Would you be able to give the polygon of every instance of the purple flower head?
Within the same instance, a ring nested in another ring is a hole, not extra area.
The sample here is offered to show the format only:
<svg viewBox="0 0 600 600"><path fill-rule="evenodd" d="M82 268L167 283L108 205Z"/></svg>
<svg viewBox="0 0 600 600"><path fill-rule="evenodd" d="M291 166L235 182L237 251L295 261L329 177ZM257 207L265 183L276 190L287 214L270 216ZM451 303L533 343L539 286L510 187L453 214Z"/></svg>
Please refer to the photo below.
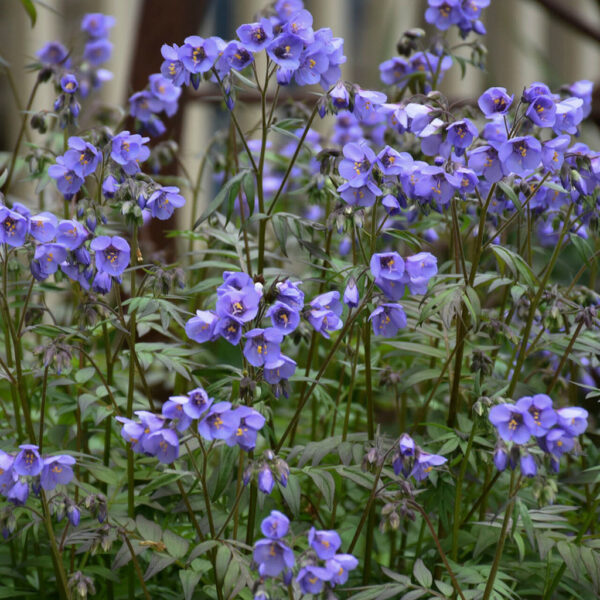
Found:
<svg viewBox="0 0 600 600"><path fill-rule="evenodd" d="M81 30L89 34L93 38L106 38L109 34L109 30L115 25L115 19L113 16L105 15L101 13L89 13L83 16L81 24Z"/></svg>
<svg viewBox="0 0 600 600"><path fill-rule="evenodd" d="M296 329L300 321L300 317L299 313L288 305L280 301L276 301L267 311L266 316L271 318L272 326L281 331L285 336Z"/></svg>
<svg viewBox="0 0 600 600"><path fill-rule="evenodd" d="M239 426L233 435L225 441L229 447L237 444L242 449L248 452L255 448L258 431L264 427L265 419L258 411L246 406L240 406L232 411L239 420Z"/></svg>
<svg viewBox="0 0 600 600"><path fill-rule="evenodd" d="M406 327L407 320L406 315L401 305L394 303L384 303L379 306L373 311L369 317L372 323L373 332L375 336L393 337L397 334L398 330Z"/></svg>
<svg viewBox="0 0 600 600"><path fill-rule="evenodd" d="M55 273L58 269L59 264L66 260L67 251L62 245L56 244L48 243L38 245L35 250L34 255L34 259L32 262L32 272L37 279L44 279L50 275Z"/></svg>
<svg viewBox="0 0 600 600"><path fill-rule="evenodd" d="M218 295L216 306L216 313L221 317L233 317L243 323L249 322L256 316L261 298L260 294L255 290L254 286L249 286L238 291L234 290Z"/></svg>
<svg viewBox="0 0 600 600"><path fill-rule="evenodd" d="M36 54L40 61L42 63L46 65L56 65L65 63L68 55L68 51L60 42L52 41L44 45Z"/></svg>
<svg viewBox="0 0 600 600"><path fill-rule="evenodd" d="M327 339L330 339L329 332L338 330L343 327L343 323L337 314L330 309L312 308L308 313L306 317L313 328Z"/></svg>
<svg viewBox="0 0 600 600"><path fill-rule="evenodd" d="M552 399L548 396L544 394L538 394L531 397L528 396L520 398L516 403L516 407L522 412L525 423L531 433L536 437L540 437L545 436L548 432L557 422L557 416L555 412L552 408Z"/></svg>
<svg viewBox="0 0 600 600"><path fill-rule="evenodd" d="M113 44L106 39L97 39L87 43L84 48L84 59L94 66L98 66L109 60L112 54Z"/></svg>
<svg viewBox="0 0 600 600"><path fill-rule="evenodd" d="M6 495L7 491L13 484L18 477L18 476L13 470L13 465L15 457L0 450L0 492L2 495Z"/></svg>
<svg viewBox="0 0 600 600"><path fill-rule="evenodd" d="M250 51L257 52L265 48L273 38L273 27L269 19L263 18L258 22L241 25L236 31L239 39Z"/></svg>
<svg viewBox="0 0 600 600"><path fill-rule="evenodd" d="M561 135L543 143L542 152L542 163L545 169L554 173L558 172L562 166L564 161L564 153L567 149L570 143L570 135Z"/></svg>
<svg viewBox="0 0 600 600"><path fill-rule="evenodd" d="M335 109L339 109L348 108L350 100L350 95L346 87L342 81L339 81L334 87L329 94L329 96Z"/></svg>
<svg viewBox="0 0 600 600"><path fill-rule="evenodd" d="M574 446L574 439L568 432L561 428L557 427L549 431L544 440L544 448L546 451L559 458L565 453L570 452Z"/></svg>
<svg viewBox="0 0 600 600"><path fill-rule="evenodd" d="M272 510L269 517L264 518L261 524L261 531L265 537L272 539L279 539L287 535L289 528L289 519L283 514L276 510Z"/></svg>
<svg viewBox="0 0 600 600"><path fill-rule="evenodd" d="M155 191L150 197L148 201L147 206L151 211L152 216L161 220L167 220L173 215L175 208L180 208L185 204L185 200L183 196L179 194L179 188L175 186L164 186Z"/></svg>
<svg viewBox="0 0 600 600"><path fill-rule="evenodd" d="M38 446L29 444L23 444L18 447L22 449L16 456L13 463L13 469L16 474L22 476L35 476L40 474L43 468L44 462L40 455Z"/></svg>
<svg viewBox="0 0 600 600"><path fill-rule="evenodd" d="M204 418L198 422L198 433L203 437L209 440L221 439L226 440L235 434L240 422L239 416L234 413L231 409L231 403L227 402L220 402L212 405Z"/></svg>
<svg viewBox="0 0 600 600"><path fill-rule="evenodd" d="M475 149L469 153L468 162L469 167L478 175L483 175L487 182L492 183L499 181L504 176L503 167L498 155L497 150L492 146L485 145Z"/></svg>
<svg viewBox="0 0 600 600"><path fill-rule="evenodd" d="M491 117L489 121L484 127L482 137L490 143L497 142L502 142L506 141L508 136L503 116L499 114L496 114Z"/></svg>
<svg viewBox="0 0 600 600"><path fill-rule="evenodd" d="M522 136L509 139L501 145L498 154L500 160L507 171L524 177L530 174L540 163L542 155L542 150L540 142L535 138L531 136Z"/></svg>
<svg viewBox="0 0 600 600"><path fill-rule="evenodd" d="M575 82L568 87L568 91L574 96L583 100L583 118L586 118L591 113L592 95L594 82L587 80L580 80Z"/></svg>
<svg viewBox="0 0 600 600"><path fill-rule="evenodd" d="M336 189L340 194L341 198L349 205L354 206L370 207L375 203L375 199L382 194L381 189L369 178L359 187L354 187L354 183L350 182L345 183Z"/></svg>
<svg viewBox="0 0 600 600"><path fill-rule="evenodd" d="M127 175L134 175L140 171L139 163L144 161L150 156L150 151L148 147L144 145L149 141L149 137L143 137L137 134L130 134L129 131L124 131L113 137L111 148L111 156L112 160L121 166Z"/></svg>
<svg viewBox="0 0 600 600"><path fill-rule="evenodd" d="M381 203L384 208L389 216L396 216L402 213L402 205L398 198L390 194L388 194L382 198Z"/></svg>
<svg viewBox="0 0 600 600"><path fill-rule="evenodd" d="M47 491L52 490L59 484L66 485L72 480L74 476L72 466L76 461L72 456L66 455L59 455L46 458L43 462L43 468L41 472L40 481L42 488Z"/></svg>
<svg viewBox="0 0 600 600"><path fill-rule="evenodd" d="M520 469L523 476L531 478L537 474L537 465L535 460L533 456L528 453L523 453L520 458Z"/></svg>
<svg viewBox="0 0 600 600"><path fill-rule="evenodd" d="M184 411L184 407L190 402L189 396L172 396L162 405L161 412L164 417L176 421L176 427L177 431L183 431L187 429L191 423L193 419Z"/></svg>
<svg viewBox="0 0 600 600"><path fill-rule="evenodd" d="M7 492L6 497L9 501L18 506L24 505L29 495L29 485L26 481L19 479L13 484Z"/></svg>
<svg viewBox="0 0 600 600"><path fill-rule="evenodd" d="M388 280L398 282L402 280L405 268L404 260L402 258L397 252L389 252L385 253L377 253L372 255L370 262L370 269L373 276L376 280Z"/></svg>
<svg viewBox="0 0 600 600"><path fill-rule="evenodd" d="M506 114L512 104L514 97L514 95L509 96L504 87L492 87L487 90L479 97L478 102L479 107L483 114L488 118L492 118L498 114Z"/></svg>
<svg viewBox="0 0 600 600"><path fill-rule="evenodd" d="M221 316L218 320L215 326L215 335L223 337L223 338L233 345L237 345L241 339L243 322L232 316Z"/></svg>
<svg viewBox="0 0 600 600"><path fill-rule="evenodd" d="M150 122L155 113L159 113L163 108L163 104L159 99L154 96L147 90L143 90L135 93L129 97L130 115L144 123Z"/></svg>
<svg viewBox="0 0 600 600"><path fill-rule="evenodd" d="M221 72L226 64L228 68L232 68L238 71L241 71L253 62L253 54L242 44L236 41L231 41L226 47L222 55L219 60L219 62Z"/></svg>
<svg viewBox="0 0 600 600"><path fill-rule="evenodd" d="M405 165L412 162L412 158L407 152L400 153L387 145L377 156L377 164L382 173L389 176L398 175L402 173Z"/></svg>
<svg viewBox="0 0 600 600"><path fill-rule="evenodd" d="M356 308L359 304L360 300L358 288L354 279L355 278L350 278L348 282L344 292L343 299L344 304L350 308Z"/></svg>
<svg viewBox="0 0 600 600"><path fill-rule="evenodd" d="M269 465L265 463L260 469L257 476L257 485L259 490L266 495L269 495L272 491L274 487L275 481L273 474Z"/></svg>
<svg viewBox="0 0 600 600"><path fill-rule="evenodd" d="M60 79L61 89L67 94L74 94L77 90L79 86L77 79L74 74L66 74Z"/></svg>
<svg viewBox="0 0 600 600"><path fill-rule="evenodd" d="M67 167L62 156L58 156L56 159L56 163L48 168L48 174L51 178L55 179L58 190L65 196L71 196L79 191L79 190L83 184L83 179L76 174L71 168Z"/></svg>
<svg viewBox="0 0 600 600"><path fill-rule="evenodd" d="M295 35L287 33L283 33L273 39L266 48L269 56L275 63L284 69L289 69L294 71L299 68L300 64L299 59L303 49L303 40L299 37Z"/></svg>
<svg viewBox="0 0 600 600"><path fill-rule="evenodd" d="M186 322L185 327L186 336L191 339L199 343L203 343L207 341L212 341L215 337L215 332L218 316L212 311L196 310L196 316L191 318Z"/></svg>
<svg viewBox="0 0 600 600"><path fill-rule="evenodd" d="M326 562L326 568L331 574L331 582L333 586L337 584L342 585L346 583L348 579L348 572L355 569L358 565L358 560L352 554L337 554L332 558L328 559Z"/></svg>
<svg viewBox="0 0 600 600"><path fill-rule="evenodd" d="M437 258L428 252L421 252L405 259L405 278L411 294L426 294L428 283L431 278L437 274Z"/></svg>
<svg viewBox="0 0 600 600"><path fill-rule="evenodd" d="M533 102L537 97L542 95L552 97L552 93L548 86L542 82L532 82L524 91L522 95L523 102L529 103Z"/></svg>
<svg viewBox="0 0 600 600"><path fill-rule="evenodd" d="M102 187L102 191L103 195L107 198L113 198L119 188L119 183L112 175L108 175L103 182Z"/></svg>
<svg viewBox="0 0 600 600"><path fill-rule="evenodd" d="M166 78L171 80L175 86L189 85L190 81L190 72L187 71L180 57L179 51L180 47L176 44L170 46L167 44L163 44L161 48L161 54L164 59L163 63L161 65L161 74Z"/></svg>
<svg viewBox="0 0 600 600"><path fill-rule="evenodd" d="M386 102L387 97L384 93L368 90L364 90L359 88L355 95L354 104L354 115L361 121L368 121L377 113L379 106Z"/></svg>
<svg viewBox="0 0 600 600"><path fill-rule="evenodd" d="M162 464L170 464L179 457L179 440L176 432L172 429L163 428L149 434L144 443L144 450L148 453L156 457Z"/></svg>
<svg viewBox="0 0 600 600"><path fill-rule="evenodd" d="M493 456L493 461L498 471L505 471L508 461L508 456L505 445L501 443L496 446Z"/></svg>
<svg viewBox="0 0 600 600"><path fill-rule="evenodd" d="M277 15L282 22L286 22L297 12L304 8L303 0L278 0L275 3L274 8Z"/></svg>
<svg viewBox="0 0 600 600"><path fill-rule="evenodd" d="M468 119L466 118L462 120L454 122L447 127L447 139L455 148L457 150L463 151L471 145L473 141L478 135L477 127Z"/></svg>
<svg viewBox="0 0 600 600"><path fill-rule="evenodd" d="M325 560L333 557L341 545L341 540L339 535L336 531L330 530L324 530L318 531L312 526L308 533L308 541L317 554L320 559Z"/></svg>
<svg viewBox="0 0 600 600"><path fill-rule="evenodd" d="M231 291L241 291L247 288L255 288L253 280L248 274L240 271L223 271L223 283L217 289L218 296Z"/></svg>
<svg viewBox="0 0 600 600"><path fill-rule="evenodd" d="M105 294L109 293L112 287L112 278L107 272L98 271L96 274L92 283L92 290L96 292L101 294Z"/></svg>
<svg viewBox="0 0 600 600"><path fill-rule="evenodd" d="M460 195L464 198L468 194L472 194L479 185L479 181L474 171L465 167L461 167L455 170L455 174L459 180L459 184L458 191Z"/></svg>
<svg viewBox="0 0 600 600"><path fill-rule="evenodd" d="M123 425L120 433L122 438L127 442L131 444L133 452L143 452L143 443L145 435L145 429L144 425L123 417L116 417L116 420ZM162 424L162 421L158 426L159 428Z"/></svg>
<svg viewBox="0 0 600 600"><path fill-rule="evenodd" d="M428 0L429 6L425 13L425 20L440 30L444 31L453 25L458 24L462 17L460 9L460 0Z"/></svg>
<svg viewBox="0 0 600 600"><path fill-rule="evenodd" d="M256 542L254 546L253 557L254 561L259 565L259 574L263 577L277 577L280 573L286 569L291 569L295 563L294 553L287 545L280 541L271 539L263 539Z"/></svg>
<svg viewBox="0 0 600 600"><path fill-rule="evenodd" d="M534 99L527 109L526 116L536 125L540 127L551 127L555 124L556 116L556 105L552 96L540 95Z"/></svg>
<svg viewBox="0 0 600 600"><path fill-rule="evenodd" d="M506 403L495 406L490 410L489 417L490 422L495 426L501 438L506 441L511 441L517 444L524 444L528 441L532 434L525 420L523 410L515 405Z"/></svg>
<svg viewBox="0 0 600 600"><path fill-rule="evenodd" d="M400 57L394 57L385 61L379 65L380 77L382 82L388 85L398 85L403 82L403 81L409 73L409 69L408 62L404 59Z"/></svg>
<svg viewBox="0 0 600 600"><path fill-rule="evenodd" d="M72 504L67 507L67 514L70 524L75 527L79 525L81 514L79 508L75 505Z"/></svg>
<svg viewBox="0 0 600 600"><path fill-rule="evenodd" d="M246 333L247 342L244 347L243 354L251 365L257 367L275 362L280 357L280 343L283 339L283 333L274 327L264 329L256 328L251 330Z"/></svg>
<svg viewBox="0 0 600 600"><path fill-rule="evenodd" d="M417 481L421 481L427 478L435 466L439 466L447 462L446 458L442 456L428 453L421 450L417 455L411 474Z"/></svg>
<svg viewBox="0 0 600 600"><path fill-rule="evenodd" d="M89 233L85 227L78 220L63 220L58 224L56 236L56 242L62 245L69 250L74 250L78 248L88 239Z"/></svg>
<svg viewBox="0 0 600 600"><path fill-rule="evenodd" d="M211 38L204 39L198 36L190 36L184 39L184 44L179 50L178 54L181 61L189 73L195 74L207 72L211 69L220 50L215 39Z"/></svg>
<svg viewBox="0 0 600 600"><path fill-rule="evenodd" d="M329 291L331 292L326 292L316 297L310 302L310 306L315 309L328 310L332 311L336 316L341 316L343 310L343 306L340 301L340 294L336 291Z"/></svg>
<svg viewBox="0 0 600 600"><path fill-rule="evenodd" d="M323 74L329 67L329 62L327 57L324 52L324 49L317 44L312 47L310 47L300 55L299 66L294 74L295 80L298 85L312 85L319 82Z"/></svg>
<svg viewBox="0 0 600 600"><path fill-rule="evenodd" d="M303 9L293 14L284 26L282 31L297 36L308 46L313 44L315 37L312 27L313 23L313 18L309 11Z"/></svg>
<svg viewBox="0 0 600 600"><path fill-rule="evenodd" d="M280 355L278 359L267 364L264 367L263 378L269 383L273 385L278 384L280 381L289 379L295 372L297 364L294 360L284 355Z"/></svg>
<svg viewBox="0 0 600 600"><path fill-rule="evenodd" d="M30 228L29 219L15 211L4 206L0 206L0 243L5 243L13 247L21 247L25 242L27 234Z"/></svg>
<svg viewBox="0 0 600 600"><path fill-rule="evenodd" d="M582 434L587 428L588 422L587 424L588 413L585 409L578 407L565 407L556 410L558 418L557 424L571 436L576 436Z"/></svg>
<svg viewBox="0 0 600 600"><path fill-rule="evenodd" d="M583 118L583 100L576 97L570 97L556 104L556 117L553 129L556 134L567 133L574 135L578 132L577 127L581 122Z"/></svg>
<svg viewBox="0 0 600 600"><path fill-rule="evenodd" d="M306 594L320 594L324 586L324 582L332 580L332 574L328 568L310 565L308 565L301 568L296 578L299 584L301 591Z"/></svg>
<svg viewBox="0 0 600 600"><path fill-rule="evenodd" d="M189 398L189 402L183 405L183 409L186 414L193 419L199 419L213 403L214 399L209 397L206 391L201 387L199 387L187 393L187 397Z"/></svg>
<svg viewBox="0 0 600 600"><path fill-rule="evenodd" d="M276 283L277 295L276 300L286 304L292 308L299 311L304 307L304 293L299 287L303 282L293 282L288 279L286 281Z"/></svg>
<svg viewBox="0 0 600 600"><path fill-rule="evenodd" d="M422 201L427 201L431 202L439 208L446 206L460 187L460 176L446 172L443 168L431 165L420 168L420 176L415 185L414 192Z"/></svg>
<svg viewBox="0 0 600 600"><path fill-rule="evenodd" d="M100 236L91 241L90 248L95 251L95 258L96 266L99 271L105 272L112 276L120 276L130 263L130 247L126 240L118 236L108 237L110 236Z"/></svg>
<svg viewBox="0 0 600 600"><path fill-rule="evenodd" d="M173 83L170 79L166 78L161 74L156 73L149 76L149 89L151 94L162 103L162 107L168 116L172 116L177 111L177 101L181 94L181 88Z"/></svg>
<svg viewBox="0 0 600 600"><path fill-rule="evenodd" d="M418 72L423 73L428 80L431 80L433 76L436 72L439 73L438 82L442 80L443 74L453 65L452 57L446 55L441 58L430 52L415 52L409 60L409 68L411 73Z"/></svg>

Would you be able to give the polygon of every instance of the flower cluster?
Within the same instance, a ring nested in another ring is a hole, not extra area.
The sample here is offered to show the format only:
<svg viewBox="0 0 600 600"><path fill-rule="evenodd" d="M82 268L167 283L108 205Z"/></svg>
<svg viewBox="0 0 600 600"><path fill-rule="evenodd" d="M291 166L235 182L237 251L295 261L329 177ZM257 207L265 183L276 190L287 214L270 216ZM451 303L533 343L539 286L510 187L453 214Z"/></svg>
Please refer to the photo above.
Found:
<svg viewBox="0 0 600 600"><path fill-rule="evenodd" d="M188 429L194 420L197 420L197 431L205 440L224 440L228 446L238 445L242 450L249 451L254 450L258 432L264 427L265 418L255 410L247 406L239 406L233 409L230 402L214 402L202 387L198 387L184 396L172 396L162 405L162 416L146 411L136 411L139 422L123 417L115 417L122 424L121 435L127 442L131 443L134 452L156 457L161 463L170 464L179 457L179 439L178 434Z"/></svg>
<svg viewBox="0 0 600 600"><path fill-rule="evenodd" d="M486 31L484 26L480 19L482 9L490 5L490 0L428 0L428 7L425 14L426 21L434 26L441 31L445 31L453 25L458 26L461 35L464 39L471 30L481 35L485 35Z"/></svg>
<svg viewBox="0 0 600 600"><path fill-rule="evenodd" d="M13 455L0 451L0 493L9 501L16 505L24 505L30 493L30 483L33 491L37 494L41 488L47 491L54 490L57 485L66 485L74 478L73 467L76 461L71 455L58 455L41 457L38 446L30 444L19 445L20 450L17 454Z"/></svg>
<svg viewBox="0 0 600 600"><path fill-rule="evenodd" d="M239 39L228 42L216 36L205 38L195 35L187 37L182 44L163 45L161 51L164 60L159 73L150 75L148 89L133 94L129 99L130 113L150 135L161 135L166 127L157 115L164 111L169 117L176 112L178 99L181 94L181 86L190 84L197 89L203 77L218 83L223 88L228 108L232 109L235 102L231 80L231 70L241 71L253 63L255 54L265 51L269 60L277 67L276 80L281 85L287 85L294 80L297 85L319 84L326 90L340 79L341 73L340 65L347 59L343 54L343 39L334 37L330 28L313 29L313 17L303 6L302 0L279 0L275 4L275 12L255 22L241 25L236 32Z"/></svg>
<svg viewBox="0 0 600 600"><path fill-rule="evenodd" d="M558 473L560 458L575 447L576 438L586 430L588 413L585 409L578 407L567 407L554 409L552 399L544 393L520 398L515 404L504 403L494 406L489 412L489 420L494 425L501 440L497 445L494 454L495 465L501 472L508 464L513 470L519 460L521 472L528 477L534 477L537 473L537 464L534 456L526 450L532 436L541 450L549 457L551 468ZM512 446L508 452L505 442L511 442Z"/></svg>
<svg viewBox="0 0 600 600"><path fill-rule="evenodd" d="M392 458L393 468L395 475L402 475L407 478L411 476L417 481L421 481L427 478L434 467L445 464L447 460L445 457L423 451L408 434L403 433L398 442L398 446Z"/></svg>
<svg viewBox="0 0 600 600"><path fill-rule="evenodd" d="M308 543L312 549L301 560L302 566L295 578L303 594L320 594L327 583L332 588L348 581L348 572L358 567L358 561L353 555L336 553L341 545L341 539L337 532L332 530L316 530L313 526L308 533ZM261 578L275 578L283 573L283 582L289 586L293 576L292 569L296 562L293 550L282 539L289 533L289 519L279 511L275 510L261 522L261 530L265 538L255 542L253 556ZM262 592L264 598L264 590L258 589L255 598ZM325 561L324 566L319 565L318 560Z"/></svg>

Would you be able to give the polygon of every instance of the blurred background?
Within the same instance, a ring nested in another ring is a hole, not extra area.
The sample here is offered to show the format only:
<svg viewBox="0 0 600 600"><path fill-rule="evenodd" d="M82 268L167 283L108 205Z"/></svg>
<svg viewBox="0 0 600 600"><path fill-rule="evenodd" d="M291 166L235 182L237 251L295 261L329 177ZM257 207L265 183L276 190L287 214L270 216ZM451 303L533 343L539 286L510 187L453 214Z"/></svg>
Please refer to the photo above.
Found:
<svg viewBox="0 0 600 600"><path fill-rule="evenodd" d="M103 66L115 75L89 102L116 104L126 107L129 95L145 86L149 74L159 71L161 62L160 47L163 43L181 43L188 34L218 35L226 39L234 38L237 25L254 20L253 15L266 4L260 0L34 0L39 17L33 29L19 0L0 0L0 56L10 64L18 97L23 106L34 81L34 75L26 71L26 65L34 61L37 50L47 41L60 40L69 48L81 41L80 20L86 12L102 12L116 17L116 25L109 36L114 46L111 60ZM580 79L600 80L600 0L492 0L490 7L484 10L484 22L489 32L482 40L489 50L486 72L469 67L465 80L461 78L460 67L454 66L444 79L441 90L452 99L474 99L490 85L500 85L517 94L532 81L543 80L553 88ZM314 28L331 27L334 35L344 37L347 61L342 70L344 79L358 83L364 88L380 88L378 64L396 54L395 45L402 33L410 27L424 26L425 0L305 0L306 7L314 16ZM184 94L177 116L167 120L168 133L180 143L180 160L193 169L216 127L224 123L219 103L201 90L201 94ZM19 120L13 92L5 75L0 73L0 152L11 151L18 132ZM56 95L52 85L45 85L36 98L32 110L51 109ZM246 114L243 121L249 125L252 114Z"/></svg>

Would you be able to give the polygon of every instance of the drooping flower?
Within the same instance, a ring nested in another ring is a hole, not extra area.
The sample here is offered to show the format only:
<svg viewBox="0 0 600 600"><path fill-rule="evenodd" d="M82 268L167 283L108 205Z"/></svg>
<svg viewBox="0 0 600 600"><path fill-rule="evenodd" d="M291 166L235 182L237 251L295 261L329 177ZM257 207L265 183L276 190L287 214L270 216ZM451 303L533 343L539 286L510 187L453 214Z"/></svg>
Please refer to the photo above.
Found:
<svg viewBox="0 0 600 600"><path fill-rule="evenodd" d="M58 244L46 243L37 246L34 253L34 259L31 264L31 269L33 276L40 280L44 279L58 270L58 266L66 259L67 251L63 246Z"/></svg>
<svg viewBox="0 0 600 600"><path fill-rule="evenodd" d="M5 243L13 247L20 247L25 243L26 237L30 227L29 223L29 219L15 211L5 206L0 206L0 243Z"/></svg>
<svg viewBox="0 0 600 600"><path fill-rule="evenodd" d="M506 441L512 441L517 444L524 444L528 441L532 434L526 423L522 409L515 405L505 403L493 407L490 411L489 416L489 420L496 428L501 438Z"/></svg>
<svg viewBox="0 0 600 600"><path fill-rule="evenodd" d="M312 526L308 533L308 541L317 554L320 559L324 560L332 558L340 547L341 545L341 539L338 533L333 530L322 530L318 531Z"/></svg>
<svg viewBox="0 0 600 600"><path fill-rule="evenodd" d="M69 250L75 250L78 248L87 240L89 233L83 225L79 221L72 219L74 220L63 220L58 224L56 236L56 242Z"/></svg>
<svg viewBox="0 0 600 600"><path fill-rule="evenodd" d="M232 411L230 402L219 402L212 405L204 418L198 422L198 433L205 438L209 440L218 439L226 440L235 434L240 422L239 416Z"/></svg>
<svg viewBox="0 0 600 600"><path fill-rule="evenodd" d="M540 437L545 436L548 432L557 422L557 416L552 407L552 399L545 394L537 394L532 397L528 396L520 398L515 404L523 414L524 421L532 434L536 437Z"/></svg>
<svg viewBox="0 0 600 600"><path fill-rule="evenodd" d="M156 457L162 464L169 464L176 460L179 454L179 439L174 429L162 428L149 434L144 443L144 450L148 453Z"/></svg>
<svg viewBox="0 0 600 600"><path fill-rule="evenodd" d="M277 577L280 573L286 569L291 569L295 563L295 559L293 551L285 544L279 540L271 539L263 539L256 542L254 546L253 556L254 560L258 565L259 574L263 577Z"/></svg>
<svg viewBox="0 0 600 600"><path fill-rule="evenodd" d="M394 337L400 329L406 327L407 320L405 312L400 304L392 303L384 303L377 307L371 314L368 319L372 321L373 334L377 336Z"/></svg>
<svg viewBox="0 0 600 600"><path fill-rule="evenodd" d="M427 478L434 467L439 466L447 462L446 458L442 456L421 451L417 455L411 474L417 481L421 481Z"/></svg>
<svg viewBox="0 0 600 600"><path fill-rule="evenodd" d="M44 490L53 490L58 484L65 485L72 480L74 475L72 467L76 462L74 457L67 455L50 456L43 460L43 467L41 472L40 481L41 485Z"/></svg>
<svg viewBox="0 0 600 600"><path fill-rule="evenodd" d="M83 184L83 179L77 175L74 171L66 166L64 161L64 157L58 156L56 159L56 163L48 168L48 174L51 178L55 179L58 190L65 196L71 196L79 191L79 190Z"/></svg>
<svg viewBox="0 0 600 600"><path fill-rule="evenodd" d="M214 340L216 325L219 318L213 311L196 310L196 316L189 319L185 325L185 330L187 337L199 343Z"/></svg>
<svg viewBox="0 0 600 600"><path fill-rule="evenodd" d="M54 239L58 225L58 218L52 213L46 211L30 217L30 233L38 242L49 242ZM0 208L0 216L2 210Z"/></svg>
<svg viewBox="0 0 600 600"><path fill-rule="evenodd" d="M509 96L504 87L492 87L487 90L479 97L478 102L479 107L483 113L487 118L491 118L498 114L503 114L507 113L514 99L514 95Z"/></svg>
<svg viewBox="0 0 600 600"><path fill-rule="evenodd" d="M280 356L280 344L283 339L283 335L280 330L273 327L264 329L260 328L252 329L245 334L247 341L244 347L243 354L251 365L258 367L275 362Z"/></svg>
<svg viewBox="0 0 600 600"><path fill-rule="evenodd" d="M405 259L405 276L406 282L412 294L426 294L428 283L431 278L437 274L437 258L429 252L421 252L417 254L410 256Z"/></svg>
<svg viewBox="0 0 600 600"><path fill-rule="evenodd" d="M329 581L332 577L332 573L327 568L313 565L306 565L300 569L296 578L303 593L308 594L320 594L324 586L324 582Z"/></svg>
<svg viewBox="0 0 600 600"><path fill-rule="evenodd" d="M553 98L551 96L543 95L538 95L532 102L527 109L526 116L536 125L540 127L551 127L555 124L556 116L556 105Z"/></svg>
<svg viewBox="0 0 600 600"><path fill-rule="evenodd" d="M536 462L534 458L531 454L527 453L523 453L520 458L520 468L521 472L524 476L529 478L534 477L537 473L537 466Z"/></svg>
<svg viewBox="0 0 600 600"><path fill-rule="evenodd" d="M326 568L331 572L331 584L333 585L337 584L342 585L346 583L348 579L348 575L349 571L354 570L358 565L358 559L350 554L337 554L332 558L328 559L326 562Z"/></svg>
<svg viewBox="0 0 600 600"><path fill-rule="evenodd" d="M243 322L232 316L221 316L217 321L215 327L215 335L221 336L233 345L237 345L241 339L242 333Z"/></svg>
<svg viewBox="0 0 600 600"><path fill-rule="evenodd" d="M150 197L148 201L147 206L151 211L152 216L161 220L167 220L173 215L175 208L181 208L185 203L185 198L179 192L179 188L175 186L164 186L155 191Z"/></svg>
<svg viewBox="0 0 600 600"><path fill-rule="evenodd" d="M284 281L276 283L277 295L277 300L286 304L299 312L304 306L304 293L300 288L301 282L293 282L288 279Z"/></svg>
<svg viewBox="0 0 600 600"><path fill-rule="evenodd" d="M298 312L283 302L277 301L267 311L266 316L270 318L274 328L279 329L285 336L296 329L300 321L300 316Z"/></svg>
<svg viewBox="0 0 600 600"><path fill-rule="evenodd" d="M345 289L343 299L344 303L350 308L355 308L359 305L360 299L357 285L354 278L350 278Z"/></svg>
<svg viewBox="0 0 600 600"><path fill-rule="evenodd" d="M287 535L289 528L289 519L283 514L276 510L272 510L269 517L264 518L261 524L261 530L264 536L271 539L279 539Z"/></svg>
<svg viewBox="0 0 600 600"><path fill-rule="evenodd" d="M239 420L239 425L234 434L226 440L227 445L231 446L238 445L244 450L248 452L255 448L258 431L264 427L265 419L258 411L246 406L240 406L232 411Z"/></svg>
<svg viewBox="0 0 600 600"><path fill-rule="evenodd" d="M580 407L566 407L555 410L558 418L557 424L570 435L575 436L582 434L587 428L588 411Z"/></svg>
<svg viewBox="0 0 600 600"><path fill-rule="evenodd" d="M112 160L121 166L127 175L134 175L140 171L139 163L143 162L150 156L150 150L145 144L149 141L149 137L143 137L138 134L130 134L129 131L123 131L112 138L111 149L111 155Z"/></svg>
<svg viewBox="0 0 600 600"><path fill-rule="evenodd" d="M37 445L27 444L23 444L18 447L22 449L15 457L12 467L15 473L22 476L35 476L40 474L44 466L44 462L39 453L39 449Z"/></svg>
<svg viewBox="0 0 600 600"><path fill-rule="evenodd" d="M90 248L95 251L95 260L97 269L110 275L119 277L127 267L130 261L130 254L131 250L129 244L122 237L116 236L111 237L107 236L99 236L90 242Z"/></svg>

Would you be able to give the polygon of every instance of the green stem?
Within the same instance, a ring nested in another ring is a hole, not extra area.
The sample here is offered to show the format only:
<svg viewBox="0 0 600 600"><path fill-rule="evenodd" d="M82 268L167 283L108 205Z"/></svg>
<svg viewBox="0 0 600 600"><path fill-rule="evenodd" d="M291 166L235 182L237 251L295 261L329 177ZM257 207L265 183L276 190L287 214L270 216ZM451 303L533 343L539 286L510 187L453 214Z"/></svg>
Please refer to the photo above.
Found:
<svg viewBox="0 0 600 600"><path fill-rule="evenodd" d="M546 392L547 395L550 395L561 373L573 347L584 325L584 321L580 320L571 338L558 366L555 370L554 375L551 381L548 385Z"/></svg>
<svg viewBox="0 0 600 600"><path fill-rule="evenodd" d="M363 338L365 361L365 378L367 409L367 425L368 439L373 440L375 436L374 419L374 406L372 388L371 354L370 343L371 345L371 324L366 320L363 327Z"/></svg>
<svg viewBox="0 0 600 600"><path fill-rule="evenodd" d="M44 523L49 539L52 556L60 597L62 599L70 600L71 596L68 586L66 574L60 553L57 544L53 528L45 491L41 489L41 497L43 509L43 517Z"/></svg>

